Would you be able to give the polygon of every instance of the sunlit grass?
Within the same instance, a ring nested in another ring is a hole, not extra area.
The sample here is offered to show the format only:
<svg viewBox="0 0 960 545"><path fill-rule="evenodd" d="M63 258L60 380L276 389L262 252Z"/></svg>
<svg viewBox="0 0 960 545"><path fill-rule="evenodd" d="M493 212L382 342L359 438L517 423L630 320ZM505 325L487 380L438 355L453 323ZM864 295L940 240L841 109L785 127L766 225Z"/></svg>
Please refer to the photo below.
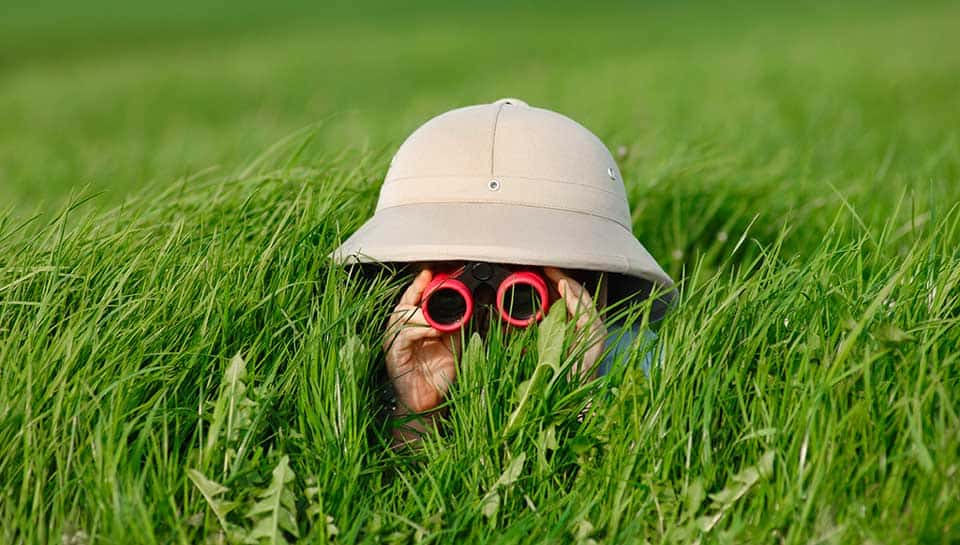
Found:
<svg viewBox="0 0 960 545"><path fill-rule="evenodd" d="M840 17L786 29L787 45L762 30L744 45L734 20L698 45L681 32L653 49L618 51L615 40L568 65L571 45L535 62L466 84L444 73L396 84L399 97L421 96L409 104L373 93L366 113L299 133L328 107L314 104L300 119L291 107L265 109L279 121L237 149L226 149L258 122L226 119L249 103L217 102L284 52L311 51L304 36L246 46L255 54L217 87L201 85L215 55L202 52L157 70L190 75L190 121L149 122L165 131L148 170L136 164L136 122L97 114L92 95L145 69L107 56L72 103L53 86L64 75L25 68L0 93L28 107L16 121L25 141L0 128L7 164L2 192L22 202L0 217L0 541L7 543L190 543L246 540L325 542L601 542L928 543L960 540L960 360L960 241L957 61L940 47L956 38L934 33L945 7L927 13L874 18L861 25ZM391 450L382 411L380 338L386 316L408 278L332 268L325 256L372 213L391 149L427 114L510 94L569 113L605 138L623 167L637 234L679 283L679 303L657 327L660 357L646 377L637 352L601 380L586 384L570 379L572 335L559 314L520 334L468 339L440 429L415 450ZM100 148L73 150L75 162L46 161L61 142L30 89L55 97L65 119L106 119L104 127L64 127L67 136L88 130ZM277 96L307 96L313 81L279 62ZM456 33L437 32L391 56L412 61L436 45L456 43ZM104 176L95 186L120 194L100 197L82 189L88 167ZM367 80L359 75L319 94L346 97ZM380 123L384 132L364 143L339 141L340 131L375 132ZM536 45L545 35L523 36L507 27L503 35ZM116 154L117 164L98 172L93 158ZM157 100L157 119L175 109L176 101ZM133 101L145 88L133 83L121 101ZM182 155L173 151L179 138L197 143ZM434 68L466 62L440 54ZM30 190L49 173L55 184ZM496 55L477 51L480 66ZM32 120L51 125L29 133Z"/></svg>

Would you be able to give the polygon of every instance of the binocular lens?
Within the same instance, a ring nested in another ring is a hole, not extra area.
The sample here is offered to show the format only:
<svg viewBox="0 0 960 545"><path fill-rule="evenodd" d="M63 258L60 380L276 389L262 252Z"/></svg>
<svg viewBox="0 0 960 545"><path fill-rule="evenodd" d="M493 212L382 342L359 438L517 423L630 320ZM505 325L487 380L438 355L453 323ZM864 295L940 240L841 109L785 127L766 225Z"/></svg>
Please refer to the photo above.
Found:
<svg viewBox="0 0 960 545"><path fill-rule="evenodd" d="M427 311L432 319L438 323L443 324L452 324L456 322L464 316L467 310L467 303L461 293L451 288L440 288L432 292L427 302Z"/></svg>
<svg viewBox="0 0 960 545"><path fill-rule="evenodd" d="M519 320L525 320L533 318L543 305L538 292L533 285L526 283L516 283L509 287L505 292L503 296L503 309L513 318Z"/></svg>

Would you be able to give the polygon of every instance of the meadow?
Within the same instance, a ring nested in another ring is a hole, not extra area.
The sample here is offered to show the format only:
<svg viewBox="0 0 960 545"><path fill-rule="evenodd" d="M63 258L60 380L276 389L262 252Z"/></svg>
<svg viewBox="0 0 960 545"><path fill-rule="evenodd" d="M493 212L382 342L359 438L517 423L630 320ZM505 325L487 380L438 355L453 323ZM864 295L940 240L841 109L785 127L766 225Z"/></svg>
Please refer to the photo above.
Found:
<svg viewBox="0 0 960 545"><path fill-rule="evenodd" d="M150 7L105 0L96 5L14 2L0 16L0 540L4 543L724 543L955 543L960 541L960 145L960 7L950 3L671 4L493 3L471 6L277 2L268 12L257 3L170 2ZM574 334L557 312L521 335L468 339L441 429L412 450L390 449L378 379L383 320L408 279L388 274L365 276L331 265L326 255L371 215L392 153L409 131L439 112L509 96L567 114L594 131L618 158L630 198L636 235L679 284L678 304L656 327L661 359L646 377L635 353L601 381L569 381Z"/></svg>

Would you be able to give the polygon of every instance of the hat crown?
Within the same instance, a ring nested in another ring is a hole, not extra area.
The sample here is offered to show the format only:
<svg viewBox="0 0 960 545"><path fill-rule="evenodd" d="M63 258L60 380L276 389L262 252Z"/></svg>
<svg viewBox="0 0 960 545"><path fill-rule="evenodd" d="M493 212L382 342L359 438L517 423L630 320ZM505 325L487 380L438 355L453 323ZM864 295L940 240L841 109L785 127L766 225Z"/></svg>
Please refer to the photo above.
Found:
<svg viewBox="0 0 960 545"><path fill-rule="evenodd" d="M600 216L630 228L630 212L620 172L607 147L590 131L572 119L549 110L532 107L517 99L502 99L490 104L463 107L438 115L417 128L403 143L393 158L376 209L432 202L478 202L551 208Z"/></svg>
<svg viewBox="0 0 960 545"><path fill-rule="evenodd" d="M610 277L611 294L647 297L655 285L671 289L673 282L633 234L626 193L618 167L604 144L587 129L567 117L548 110L531 107L518 99L503 99L493 103L452 110L431 119L414 131L399 148L383 183L375 214L330 254L339 263L355 262L480 261L530 266L547 266L619 273ZM668 291L655 306L651 319L656 320L676 291Z"/></svg>

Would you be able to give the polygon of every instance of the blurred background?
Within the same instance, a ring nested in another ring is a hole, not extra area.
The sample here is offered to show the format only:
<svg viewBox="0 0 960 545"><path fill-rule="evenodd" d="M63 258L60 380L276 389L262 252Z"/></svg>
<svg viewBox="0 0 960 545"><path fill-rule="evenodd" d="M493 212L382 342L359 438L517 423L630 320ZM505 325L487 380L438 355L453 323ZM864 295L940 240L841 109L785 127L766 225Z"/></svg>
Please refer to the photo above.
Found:
<svg viewBox="0 0 960 545"><path fill-rule="evenodd" d="M652 184L680 176L697 178L700 184L763 177L788 185L814 178L838 184L862 172L909 173L912 151L939 145L955 150L960 68L960 6L956 3L861 2L857 3L675 2L491 2L456 5L446 2L338 2L173 0L153 3L104 0L85 2L5 0L0 8L0 211L28 214L61 206L68 199L93 194L95 206L112 206L147 187L156 187L205 169L233 173L275 143L308 127L318 127L314 148L323 154L392 152L406 134L429 117L449 109L510 96L570 115L596 132L627 165L633 179ZM956 179L956 164L948 164L936 179Z"/></svg>

